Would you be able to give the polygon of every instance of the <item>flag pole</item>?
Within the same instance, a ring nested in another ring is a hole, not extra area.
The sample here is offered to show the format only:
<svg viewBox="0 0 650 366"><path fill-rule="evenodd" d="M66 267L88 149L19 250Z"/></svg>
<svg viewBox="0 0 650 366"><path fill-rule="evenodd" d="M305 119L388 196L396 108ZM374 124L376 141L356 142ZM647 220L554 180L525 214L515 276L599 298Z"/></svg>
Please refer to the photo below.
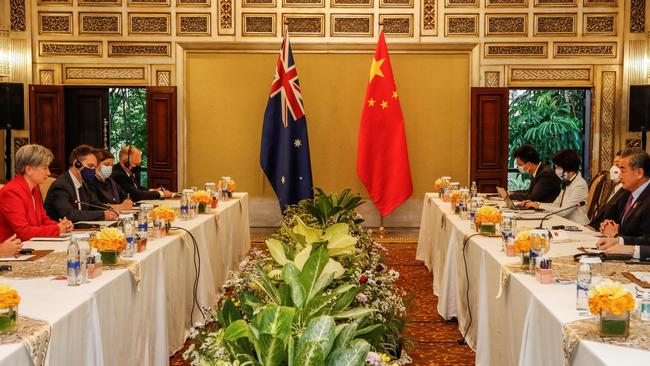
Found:
<svg viewBox="0 0 650 366"><path fill-rule="evenodd" d="M380 218L379 233L379 237L383 239L389 232L388 232L384 226L384 218L383 213L382 215L380 211ZM384 26L384 22L380 22L378 23L379 27L379 33L380 35L383 31Z"/></svg>

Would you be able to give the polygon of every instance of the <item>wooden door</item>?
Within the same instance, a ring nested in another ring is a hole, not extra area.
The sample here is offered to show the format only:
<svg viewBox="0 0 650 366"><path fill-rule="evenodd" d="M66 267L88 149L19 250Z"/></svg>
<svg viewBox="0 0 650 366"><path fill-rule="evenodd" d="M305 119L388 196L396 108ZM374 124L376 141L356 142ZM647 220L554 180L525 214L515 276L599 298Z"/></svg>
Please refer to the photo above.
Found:
<svg viewBox="0 0 650 366"><path fill-rule="evenodd" d="M54 155L54 160L50 166L50 169L53 175L59 175L67 170L67 158L65 154L65 124L64 101L64 91L63 86L41 85L30 85L30 98L29 102L30 106L30 142L42 145L50 149Z"/></svg>
<svg viewBox="0 0 650 366"><path fill-rule="evenodd" d="M70 153L75 147L81 144L86 144L98 148L103 148L108 146L108 142L106 134L108 133L108 125L104 126L104 122L109 120L109 92L108 88L82 88L72 87L65 89L65 125L67 130L76 132L66 134L66 153Z"/></svg>
<svg viewBox="0 0 650 366"><path fill-rule="evenodd" d="M154 187L162 186L173 191L177 191L177 133L176 98L176 87L147 87L146 110L147 108L147 123L148 167L147 167L149 186Z"/></svg>
<svg viewBox="0 0 650 366"><path fill-rule="evenodd" d="M470 179L477 182L479 192L494 193L497 186L507 187L508 162L508 127L509 93L508 88L472 88L471 93L471 158Z"/></svg>

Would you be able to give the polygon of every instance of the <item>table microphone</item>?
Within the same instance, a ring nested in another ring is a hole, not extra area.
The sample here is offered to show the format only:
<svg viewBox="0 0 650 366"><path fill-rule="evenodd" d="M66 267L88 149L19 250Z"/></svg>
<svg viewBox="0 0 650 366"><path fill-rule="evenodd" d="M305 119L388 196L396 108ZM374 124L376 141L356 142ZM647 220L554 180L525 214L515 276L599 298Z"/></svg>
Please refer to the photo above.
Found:
<svg viewBox="0 0 650 366"><path fill-rule="evenodd" d="M536 229L543 229L543 224L544 220L553 215L572 209L581 207L585 205L585 201L580 201L580 202L572 206L553 212L550 213L544 216L541 220L539 225Z"/></svg>
<svg viewBox="0 0 650 366"><path fill-rule="evenodd" d="M78 204L94 208L97 208L103 210L108 210L114 213L118 216L119 216L119 213L109 205L104 206L96 205L84 202L78 201L80 200L76 200L75 199L74 204Z"/></svg>

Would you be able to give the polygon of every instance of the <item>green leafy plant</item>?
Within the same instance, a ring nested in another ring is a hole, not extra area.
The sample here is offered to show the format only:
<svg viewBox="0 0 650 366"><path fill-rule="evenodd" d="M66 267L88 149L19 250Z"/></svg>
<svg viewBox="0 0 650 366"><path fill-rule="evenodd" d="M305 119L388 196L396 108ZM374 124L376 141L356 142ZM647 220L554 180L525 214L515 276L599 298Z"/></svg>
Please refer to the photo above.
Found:
<svg viewBox="0 0 650 366"><path fill-rule="evenodd" d="M362 198L357 194L352 194L350 189L345 189L339 194L334 194L328 195L320 188L315 188L316 194L313 200L304 200L300 202L300 206L306 210L310 214L317 218L322 226L325 226L332 223L337 223L349 213L353 211L363 203Z"/></svg>

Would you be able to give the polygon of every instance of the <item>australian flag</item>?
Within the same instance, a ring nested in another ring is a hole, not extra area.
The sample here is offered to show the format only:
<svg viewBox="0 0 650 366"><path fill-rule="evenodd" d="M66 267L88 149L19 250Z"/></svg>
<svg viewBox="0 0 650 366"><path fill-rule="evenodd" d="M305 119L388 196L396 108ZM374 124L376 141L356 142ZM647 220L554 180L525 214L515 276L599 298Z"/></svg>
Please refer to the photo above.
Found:
<svg viewBox="0 0 650 366"><path fill-rule="evenodd" d="M288 34L283 40L275 71L275 75L271 88L270 95L265 112L263 126L260 156L260 164L275 192L283 212L289 204L294 204L303 199L313 197L310 157L306 119L298 76L289 41Z"/></svg>

